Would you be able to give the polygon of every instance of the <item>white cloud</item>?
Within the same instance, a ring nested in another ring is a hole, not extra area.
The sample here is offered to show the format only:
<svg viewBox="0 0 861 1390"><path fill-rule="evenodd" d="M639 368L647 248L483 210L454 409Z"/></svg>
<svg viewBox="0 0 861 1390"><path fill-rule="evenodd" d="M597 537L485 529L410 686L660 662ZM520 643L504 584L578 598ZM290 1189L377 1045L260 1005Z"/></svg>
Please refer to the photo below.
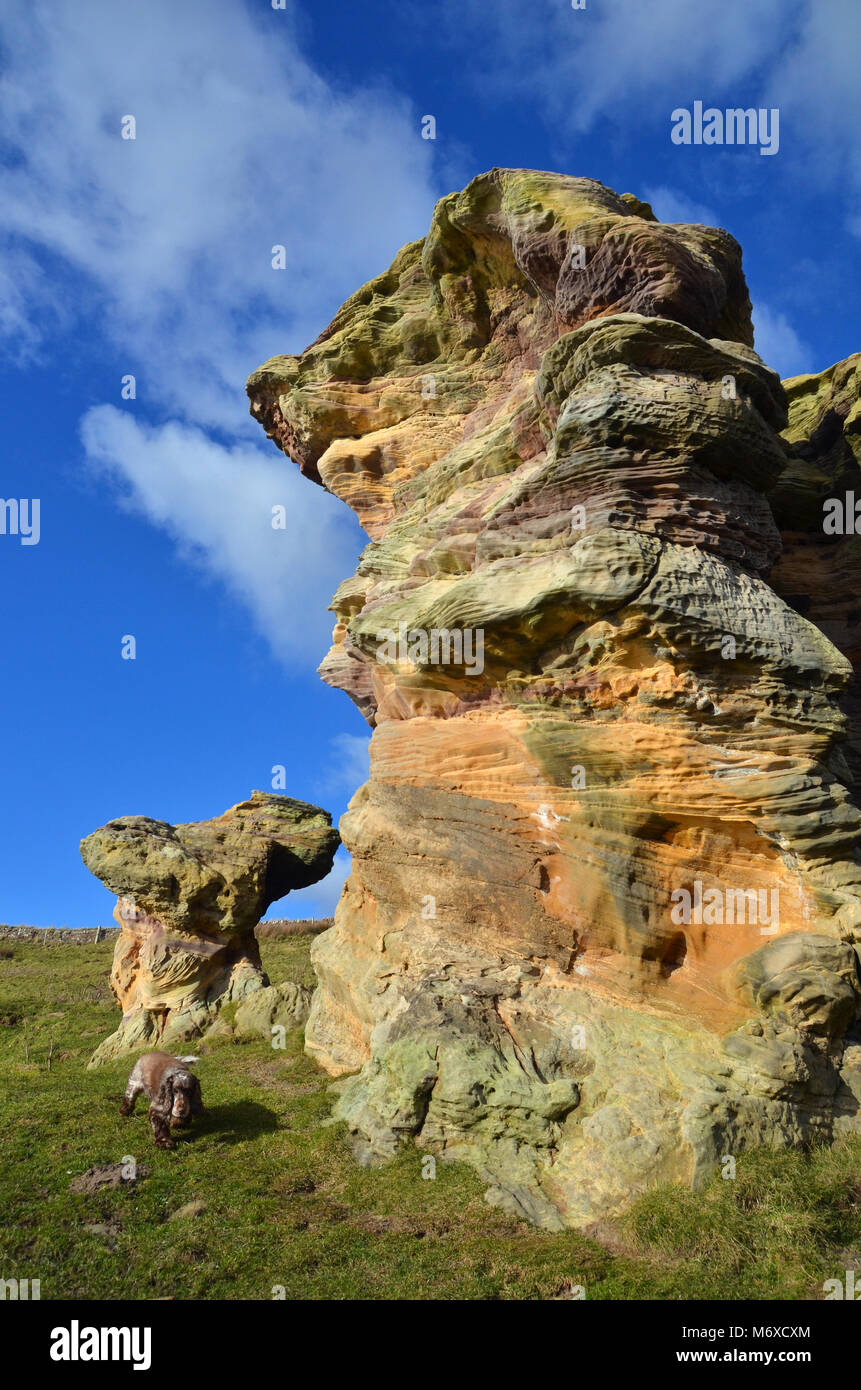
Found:
<svg viewBox="0 0 861 1390"><path fill-rule="evenodd" d="M305 480L285 481L292 469L248 415L244 378L268 356L305 347L359 283L384 269L404 242L424 234L434 199L428 143L420 138L419 116L403 98L384 90L338 91L316 74L302 56L286 12L207 0L148 0L144 6L105 0L33 0L0 16L0 124L3 130L4 193L0 205L0 238L9 247L8 276L0 281L0 332L19 359L39 351L39 324L44 323L43 356L66 352L59 330L103 336L116 364L116 404L125 372L137 377L137 400L119 413L106 406L87 415L81 434L95 464L123 480L135 504L242 594L279 652L295 649L308 611L354 567L358 533L339 526L332 503ZM287 491L291 504L292 565L274 552L282 532L257 545L258 505ZM288 269L272 270L271 248L285 245ZM121 120L135 116L136 140L121 139ZM223 444L224 438L249 442L241 456ZM141 415L161 423L156 431L139 422ZM218 430L221 445L199 430Z"/></svg>
<svg viewBox="0 0 861 1390"><path fill-rule="evenodd" d="M812 351L796 332L783 312L772 310L761 303L754 306L753 317L755 338L754 345L759 356L783 378L817 370Z"/></svg>
<svg viewBox="0 0 861 1390"><path fill-rule="evenodd" d="M13 364L20 366L30 365L37 356L42 335L49 325L55 333L59 323L68 318L56 301L44 303L48 293L47 278L35 259L26 248L4 238L0 254L0 338ZM43 303L41 322L37 323L33 316L33 305Z"/></svg>
<svg viewBox="0 0 861 1390"><path fill-rule="evenodd" d="M174 422L150 428L113 406L103 405L88 410L80 426L84 447L92 465L115 479L122 503L142 513L172 536L186 559L225 581L254 613L259 629L282 659L319 659L326 647L332 618L326 611L335 574L342 574L354 564L358 528L344 505L307 481L275 454L245 443L227 447L213 441L202 429ZM285 507L286 529L272 529L273 507Z"/></svg>
<svg viewBox="0 0 861 1390"><path fill-rule="evenodd" d="M861 227L861 83L858 79L858 54L861 49L861 6L857 0L636 0L614 0L575 12L565 0L541 7L540 19L533 0L443 0L453 44L464 50L464 30L471 25L473 75L478 85L537 106L557 133L560 156L570 148L571 137L590 131L599 119L625 116L624 136L666 134L668 154L672 109L702 102L780 109L780 167L791 180L801 178L806 188L831 188L847 199L847 225L858 234ZM729 163L723 177L736 179L738 166ZM577 173L602 173L580 167Z"/></svg>
<svg viewBox="0 0 861 1390"><path fill-rule="evenodd" d="M663 222L695 224L719 227L723 225L718 214L709 208L691 199L680 190L663 185L659 186L647 187L641 195L651 206L657 218Z"/></svg>
<svg viewBox="0 0 861 1390"><path fill-rule="evenodd" d="M490 7L485 0L446 0L451 25L461 31L469 19L483 35L478 52L483 81L513 91L529 91L564 132L581 133L591 128L598 117L623 106L652 101L652 111L665 112L668 138L670 109L700 97L710 101L712 93L749 75L775 50L775 35L792 19L804 0L670 0L613 0L612 4L590 4L583 11L574 11L566 0L543 8L538 21L534 0L498 0Z"/></svg>
<svg viewBox="0 0 861 1390"><path fill-rule="evenodd" d="M367 735L355 735L347 733L339 733L330 740L330 748L332 752L331 765L324 780L325 790L330 792L338 790L347 792L350 796L369 779L369 755L370 729Z"/></svg>
<svg viewBox="0 0 861 1390"><path fill-rule="evenodd" d="M782 124L790 128L806 183L816 186L832 185L849 194L854 203L848 226L858 234L857 216L861 211L861 86L858 75L858 56L861 49L861 9L856 0L818 0L813 4L804 4L798 12L800 22L790 41L774 47L778 58L772 67L764 102L780 108Z"/></svg>

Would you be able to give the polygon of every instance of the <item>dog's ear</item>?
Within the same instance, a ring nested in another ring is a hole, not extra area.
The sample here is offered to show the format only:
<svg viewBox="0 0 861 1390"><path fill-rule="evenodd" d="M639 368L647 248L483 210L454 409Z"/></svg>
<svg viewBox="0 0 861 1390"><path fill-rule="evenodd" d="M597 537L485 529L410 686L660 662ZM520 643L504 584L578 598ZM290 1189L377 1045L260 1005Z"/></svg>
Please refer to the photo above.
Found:
<svg viewBox="0 0 861 1390"><path fill-rule="evenodd" d="M151 1108L157 1113L166 1117L171 1115L173 1107L173 1078L168 1071L163 1077L158 1091Z"/></svg>
<svg viewBox="0 0 861 1390"><path fill-rule="evenodd" d="M204 1109L200 1082L196 1076L191 1079L193 1083L190 1092L190 1099L193 1112L197 1114L204 1113Z"/></svg>
<svg viewBox="0 0 861 1390"><path fill-rule="evenodd" d="M149 1109L149 1120L151 1124L156 1145L163 1148L174 1148L174 1143L170 1136L170 1122L173 1105L173 1083L170 1075L164 1075L157 1094L151 1103Z"/></svg>

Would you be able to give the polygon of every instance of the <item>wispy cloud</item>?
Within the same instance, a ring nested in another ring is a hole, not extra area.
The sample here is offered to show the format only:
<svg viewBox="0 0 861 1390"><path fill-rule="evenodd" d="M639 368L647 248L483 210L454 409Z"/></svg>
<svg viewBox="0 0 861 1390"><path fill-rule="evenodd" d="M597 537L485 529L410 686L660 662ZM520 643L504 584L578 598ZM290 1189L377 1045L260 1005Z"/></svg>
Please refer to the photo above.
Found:
<svg viewBox="0 0 861 1390"><path fill-rule="evenodd" d="M271 455L244 443L221 445L200 428L175 422L151 428L115 407L106 405L93 408L83 418L81 435L89 462L115 483L120 504L146 515L174 539L184 558L224 582L251 610L259 629L285 663L298 658L314 663L326 648L331 628L328 606L334 574L343 574L354 564L357 529L344 505L303 479L297 469L285 467L273 450ZM272 528L273 508L285 508L287 523L284 529Z"/></svg>
<svg viewBox="0 0 861 1390"><path fill-rule="evenodd" d="M324 791L345 793L350 796L369 779L369 754L370 732L366 735L343 733L337 734L330 740L331 762L322 780Z"/></svg>
<svg viewBox="0 0 861 1390"><path fill-rule="evenodd" d="M115 478L129 500L247 600L259 625L283 657L297 648L306 616L353 566L360 534L341 519L338 503L286 478L291 469L248 417L243 381L271 354L302 350L356 285L383 269L404 242L423 233L434 201L428 143L421 140L418 113L389 90L336 91L305 61L285 11L204 0L149 0L145 6L118 5L111 0L37 0L0 18L4 71L0 86L4 194L0 207L0 236L8 251L6 277L0 281L0 329L12 354L56 356L77 331L103 340L105 356L116 361L117 396L84 418L81 434L91 463ZM260 511L268 497L288 502L288 531L259 537ZM137 400L122 403L119 379L128 372L137 378ZM271 268L274 245L286 247L286 271ZM136 140L121 139L122 118L135 116ZM287 549L292 603L284 604Z"/></svg>
<svg viewBox="0 0 861 1390"><path fill-rule="evenodd" d="M529 92L562 131L573 134L589 131L596 119L649 98L665 99L672 92L674 106L710 93L691 92L691 81L707 74L711 93L749 76L775 51L775 36L801 12L805 0L661 0L660 5L637 0L616 0L611 4L588 4L584 10L574 10L568 2L542 7L539 20L533 0L498 0L490 7L482 0L443 0L453 33L470 23L482 34L482 43L473 50L480 82L520 93Z"/></svg>
<svg viewBox="0 0 861 1390"><path fill-rule="evenodd" d="M856 0L686 0L615 0L574 10L566 0L537 8L532 0L440 0L452 45L467 51L476 88L528 102L542 113L551 131L557 131L560 151L603 119L621 123L626 134L669 135L671 111L701 98L706 104L779 108L781 128L780 161L788 179L802 179L805 187L837 189L846 199L846 225L857 234L861 225L861 84L858 80L858 54L861 47L861 8ZM738 182L738 163L728 162L721 177Z"/></svg>
<svg viewBox="0 0 861 1390"><path fill-rule="evenodd" d="M774 369L784 378L817 370L812 350L800 337L784 313L770 310L766 305L760 303L754 307L753 316L755 336L755 349L765 362Z"/></svg>
<svg viewBox="0 0 861 1390"><path fill-rule="evenodd" d="M858 76L858 56L861 49L861 7L853 0L819 0L795 5L794 12L795 23L781 25L781 42L774 43L763 103L780 107L782 120L790 124L798 147L798 168L808 186L839 188L847 197L849 205L848 226L856 235L861 235L861 87Z"/></svg>
<svg viewBox="0 0 861 1390"><path fill-rule="evenodd" d="M713 210L691 198L679 189L663 185L646 187L642 195L649 204L660 221L715 226L722 226L720 216Z"/></svg>

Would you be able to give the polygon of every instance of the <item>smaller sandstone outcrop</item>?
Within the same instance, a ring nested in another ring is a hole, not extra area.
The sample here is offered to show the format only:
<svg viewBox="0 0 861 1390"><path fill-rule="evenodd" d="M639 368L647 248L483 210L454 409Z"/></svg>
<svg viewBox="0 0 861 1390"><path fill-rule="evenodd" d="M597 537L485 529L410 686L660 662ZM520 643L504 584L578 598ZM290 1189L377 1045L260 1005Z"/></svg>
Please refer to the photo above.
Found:
<svg viewBox="0 0 861 1390"><path fill-rule="evenodd" d="M119 897L114 915L122 929L115 949L111 985L124 1016L118 1030L101 1044L91 1060L91 1066L140 1047L171 1047L182 1040L199 1036L213 1023L223 1003L237 1002L270 985L261 964L254 928L269 905L290 891L310 885L329 873L340 839L328 813L315 806L283 796L254 791L250 798L212 820L175 826L146 817L132 816L112 820L81 841L81 855L88 868Z"/></svg>

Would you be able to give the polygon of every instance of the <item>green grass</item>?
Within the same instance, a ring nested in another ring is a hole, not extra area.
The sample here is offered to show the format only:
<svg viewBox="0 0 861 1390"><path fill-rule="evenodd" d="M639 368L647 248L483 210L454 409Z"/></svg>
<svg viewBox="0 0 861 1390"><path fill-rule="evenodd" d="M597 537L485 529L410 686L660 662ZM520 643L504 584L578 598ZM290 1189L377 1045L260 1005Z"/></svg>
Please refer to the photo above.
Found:
<svg viewBox="0 0 861 1390"><path fill-rule="evenodd" d="M704 1194L663 1188L640 1198L627 1220L598 1243L576 1232L544 1234L487 1206L479 1178L466 1166L438 1164L434 1181L421 1178L422 1150L410 1150L382 1169L362 1169L353 1160L340 1126L327 1125L330 1080L303 1054L301 1033L289 1036L287 1051L275 1051L264 1041L213 1043L197 1066L208 1111L169 1153L153 1148L144 1106L127 1121L117 1111L131 1062L121 1060L89 1073L84 1065L98 1042L116 1027L117 1013L108 985L112 942L82 945L0 944L0 1278L40 1278L42 1299L267 1299L282 1285L288 1299L546 1299L570 1283L584 1285L588 1299L822 1298L822 1281L861 1264L861 1141L844 1142L831 1150L741 1156L735 1181L716 1180ZM151 1169L150 1176L133 1186L86 1197L69 1193L70 1179L95 1163L118 1162L128 1154ZM313 983L308 957L310 933L261 941L264 964L274 982L288 977ZM207 1203L202 1216L171 1221L172 1213L197 1198Z"/></svg>

